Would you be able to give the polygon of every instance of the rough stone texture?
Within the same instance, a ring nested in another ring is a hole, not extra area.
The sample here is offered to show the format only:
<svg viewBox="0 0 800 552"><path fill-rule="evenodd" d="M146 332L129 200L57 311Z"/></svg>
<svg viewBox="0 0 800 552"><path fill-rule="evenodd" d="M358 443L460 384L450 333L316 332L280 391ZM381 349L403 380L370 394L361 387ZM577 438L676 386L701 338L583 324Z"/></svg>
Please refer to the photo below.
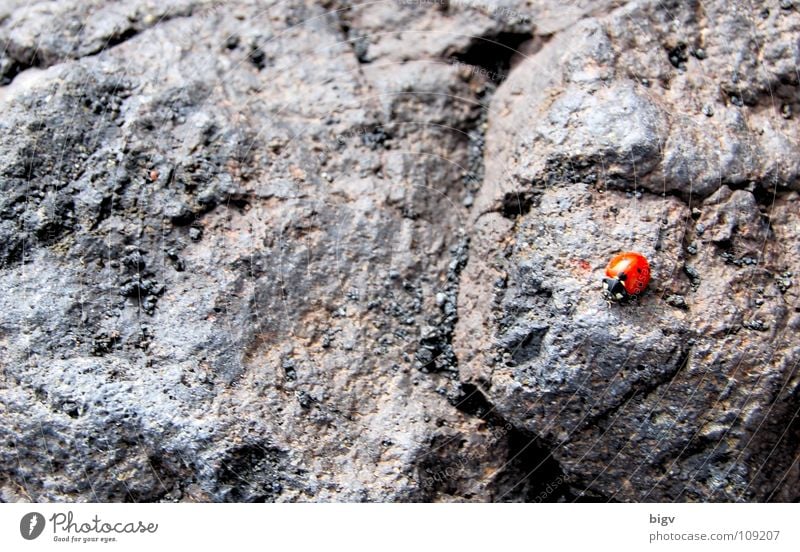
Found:
<svg viewBox="0 0 800 552"><path fill-rule="evenodd" d="M603 17L587 19L564 31L517 67L492 100L486 143L486 179L476 202L471 258L462 277L455 345L463 380L479 386L503 418L541 438L569 477L574 495L610 500L692 501L797 500L798 422L799 305L795 279L800 270L798 242L798 107L798 12L772 6L762 12L745 4L632 2ZM638 250L650 259L654 277L648 292L634 304L607 305L595 288L608 259L621 250Z"/></svg>
<svg viewBox="0 0 800 552"><path fill-rule="evenodd" d="M0 410L0 500L194 501L797 500L797 369L798 179L797 10L723 3L398 1L352 5L343 2L79 1L7 2L0 8ZM636 304L608 307L594 285L611 253L634 247L650 257L655 277L649 292Z"/></svg>
<svg viewBox="0 0 800 552"><path fill-rule="evenodd" d="M6 53L22 70L4 90L0 158L2 170L2 384L1 486L3 500L490 500L519 479L517 461L505 465L514 431L459 411L450 403L462 395L450 343L455 320L457 281L467 253L465 196L472 131L480 117L479 91L486 80L444 59L391 65L360 65L354 44L346 40L344 9L297 3L215 5L174 3L168 7L76 2L16 7L2 24Z"/></svg>

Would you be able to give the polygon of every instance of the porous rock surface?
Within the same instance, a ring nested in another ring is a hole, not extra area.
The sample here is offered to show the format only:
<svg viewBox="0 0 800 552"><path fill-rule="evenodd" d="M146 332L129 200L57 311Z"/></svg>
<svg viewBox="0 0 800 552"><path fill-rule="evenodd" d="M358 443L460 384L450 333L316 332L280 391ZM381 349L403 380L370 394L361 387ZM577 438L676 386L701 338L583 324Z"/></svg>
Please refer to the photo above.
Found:
<svg viewBox="0 0 800 552"><path fill-rule="evenodd" d="M264 501L797 500L797 370L798 178L798 11L777 1L757 8L745 3L388 1L374 3L169 0L6 2L0 9L0 371L0 498L4 501ZM607 306L595 285L609 256L622 249L637 249L650 257L655 277L648 292L635 304Z"/></svg>
<svg viewBox="0 0 800 552"><path fill-rule="evenodd" d="M486 143L485 182L476 201L471 257L461 280L456 347L462 379L482 389L502 417L540 437L570 480L575 495L610 500L796 500L799 495L794 480L798 458L798 379L800 306L794 279L800 270L798 242L798 123L798 13L773 3L761 10L747 4L631 2L602 17L586 19L556 36L516 68L494 97ZM648 292L633 304L607 305L595 288L611 255L630 249L649 257L654 278Z"/></svg>

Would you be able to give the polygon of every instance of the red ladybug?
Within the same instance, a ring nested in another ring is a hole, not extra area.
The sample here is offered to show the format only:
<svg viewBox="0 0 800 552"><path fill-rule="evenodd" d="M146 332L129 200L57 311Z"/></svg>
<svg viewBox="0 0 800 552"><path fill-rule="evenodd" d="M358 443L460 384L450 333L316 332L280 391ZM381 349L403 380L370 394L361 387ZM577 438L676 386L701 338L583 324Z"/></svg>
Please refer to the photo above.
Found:
<svg viewBox="0 0 800 552"><path fill-rule="evenodd" d="M608 300L618 301L637 296L643 292L650 280L650 268L647 259L641 254L634 252L623 252L613 257L604 271L606 276L603 280L604 294Z"/></svg>

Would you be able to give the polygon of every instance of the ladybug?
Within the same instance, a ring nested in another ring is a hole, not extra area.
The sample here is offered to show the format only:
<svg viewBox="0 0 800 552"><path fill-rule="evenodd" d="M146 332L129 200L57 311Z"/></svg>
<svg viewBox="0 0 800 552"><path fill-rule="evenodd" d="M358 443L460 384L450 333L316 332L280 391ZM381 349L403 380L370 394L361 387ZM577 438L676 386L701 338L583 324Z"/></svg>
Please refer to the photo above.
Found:
<svg viewBox="0 0 800 552"><path fill-rule="evenodd" d="M608 300L619 301L638 296L644 291L650 280L650 268L647 259L641 254L634 252L623 252L613 257L605 269L605 277L603 281L603 293Z"/></svg>

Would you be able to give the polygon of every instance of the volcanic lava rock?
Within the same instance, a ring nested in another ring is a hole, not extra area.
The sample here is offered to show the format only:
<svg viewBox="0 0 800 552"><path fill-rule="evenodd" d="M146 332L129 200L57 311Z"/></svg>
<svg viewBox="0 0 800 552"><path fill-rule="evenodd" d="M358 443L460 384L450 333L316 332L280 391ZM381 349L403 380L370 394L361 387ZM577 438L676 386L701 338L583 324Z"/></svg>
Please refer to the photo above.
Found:
<svg viewBox="0 0 800 552"><path fill-rule="evenodd" d="M507 466L508 436L492 434L484 421L455 409L445 396L459 390L449 339L454 325L458 278L449 265L465 261L466 221L462 168L467 166L469 135L480 115L477 91L486 80L440 60L381 67L361 65L343 28L342 12L302 1L263 8L260 2L175 2L156 5L70 2L12 6L0 29L5 44L0 142L1 283L0 492L3 500L183 501L420 500L491 500L499 488L495 478L517 479ZM432 374L417 362L423 328L433 327L442 371Z"/></svg>
<svg viewBox="0 0 800 552"><path fill-rule="evenodd" d="M370 3L179 0L12 2L0 6L0 470L0 501L256 501L797 500L798 208L797 10L724 2L437 2L396 0ZM622 249L638 249L652 261L654 282L638 302L608 306L595 286L610 255Z"/></svg>
<svg viewBox="0 0 800 552"><path fill-rule="evenodd" d="M587 19L560 33L518 66L492 99L486 145L485 182L476 200L471 256L461 280L458 323L454 342L463 381L479 387L504 419L542 439L569 479L575 497L630 501L719 500L796 500L797 419L800 348L797 296L792 280L800 267L797 245L798 171L797 149L800 137L797 125L781 115L781 105L795 105L800 98L795 67L798 13L770 9L759 15L745 4L632 2L601 17ZM627 249L647 255L654 273L650 288L637 302L607 305L596 288L609 257Z"/></svg>

